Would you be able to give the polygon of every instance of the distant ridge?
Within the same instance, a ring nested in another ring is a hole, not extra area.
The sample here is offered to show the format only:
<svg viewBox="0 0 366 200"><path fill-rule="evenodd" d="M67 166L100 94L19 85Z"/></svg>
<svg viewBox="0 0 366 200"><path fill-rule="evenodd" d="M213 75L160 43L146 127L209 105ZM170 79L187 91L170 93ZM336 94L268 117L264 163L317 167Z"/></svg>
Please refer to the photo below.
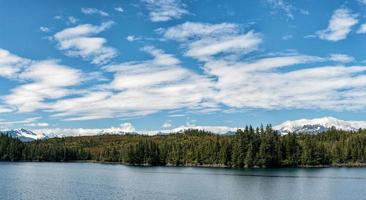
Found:
<svg viewBox="0 0 366 200"><path fill-rule="evenodd" d="M171 129L159 130L145 130L137 131L130 123L126 123L119 127L114 127L102 129L85 129L81 128L65 129L58 128L52 129L41 129L37 130L19 129L6 130L0 131L0 134L3 134L18 138L22 141L31 141L39 139L43 139L59 137L78 136L88 136L108 134L117 134L121 135L129 133L130 134L158 135L163 134L180 133L190 129L202 130L216 134L234 134L240 128L223 126L206 126L186 125ZM278 131L283 134L292 132L295 133L303 133L314 134L324 132L333 127L339 130L352 131L356 131L360 129L366 129L366 121L348 121L342 120L332 117L322 117L324 118L292 120L294 121L287 121L281 124L274 126L273 129Z"/></svg>
<svg viewBox="0 0 366 200"><path fill-rule="evenodd" d="M356 131L360 129L366 129L366 121L348 121L342 120L332 117L322 117L324 118L308 119L303 119L291 121L287 121L283 123L273 127L274 129L279 131L282 133L291 133L289 132L298 133L307 133L314 134L323 132L328 130L333 127L339 130L350 131Z"/></svg>
<svg viewBox="0 0 366 200"><path fill-rule="evenodd" d="M30 130L29 130L22 128L21 129L17 129L5 130L0 131L0 134L7 135L11 137L17 138L21 140L22 141L27 142L39 139L43 139L48 138L45 134L37 134Z"/></svg>

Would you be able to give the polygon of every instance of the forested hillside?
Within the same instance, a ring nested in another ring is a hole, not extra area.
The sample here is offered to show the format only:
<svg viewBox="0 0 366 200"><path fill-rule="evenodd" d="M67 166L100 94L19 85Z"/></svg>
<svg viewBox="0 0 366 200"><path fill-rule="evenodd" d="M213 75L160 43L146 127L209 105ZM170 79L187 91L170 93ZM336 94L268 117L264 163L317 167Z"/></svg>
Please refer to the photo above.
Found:
<svg viewBox="0 0 366 200"><path fill-rule="evenodd" d="M244 168L245 167L289 167L335 165L346 165L353 166L366 164L366 131L348 132L332 129L324 133L315 135L303 134L294 134L280 135L269 126L253 129L249 127L243 130L238 130L235 135L217 135L202 131L194 130L189 130L182 133L152 136L132 135L109 135L57 138L24 143L16 139L5 136L0 136L0 160L5 161L85 161L114 162L133 165L208 166Z"/></svg>

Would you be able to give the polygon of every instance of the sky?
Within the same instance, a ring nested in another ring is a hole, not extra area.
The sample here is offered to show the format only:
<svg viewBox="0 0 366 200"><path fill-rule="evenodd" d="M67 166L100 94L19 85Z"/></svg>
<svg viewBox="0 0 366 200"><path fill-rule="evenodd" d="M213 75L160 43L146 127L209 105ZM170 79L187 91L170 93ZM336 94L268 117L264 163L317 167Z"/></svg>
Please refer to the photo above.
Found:
<svg viewBox="0 0 366 200"><path fill-rule="evenodd" d="M330 116L346 120L366 120L366 0L325 0L320 2L313 0L300 1L274 0L245 1L235 0L220 1L210 0L136 0L132 1L100 0L74 0L52 1L0 0L0 129L21 127L33 129L126 127L135 130L165 130L187 125L241 127L246 125L277 124L287 120Z"/></svg>

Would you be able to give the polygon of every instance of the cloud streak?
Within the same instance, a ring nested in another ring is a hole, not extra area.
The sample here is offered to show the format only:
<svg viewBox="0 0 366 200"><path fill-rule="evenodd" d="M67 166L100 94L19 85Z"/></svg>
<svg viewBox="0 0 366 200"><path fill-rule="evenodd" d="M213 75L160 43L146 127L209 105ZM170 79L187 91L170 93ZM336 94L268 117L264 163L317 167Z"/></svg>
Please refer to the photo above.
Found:
<svg viewBox="0 0 366 200"><path fill-rule="evenodd" d="M293 12L295 9L295 7L290 4L290 3L285 0L266 0L266 3L271 7L272 11L273 14L284 13L288 19L294 19L294 15Z"/></svg>
<svg viewBox="0 0 366 200"><path fill-rule="evenodd" d="M106 17L110 15L106 12L95 8L81 8L81 12L84 14L88 15L92 15L97 14L101 16Z"/></svg>
<svg viewBox="0 0 366 200"><path fill-rule="evenodd" d="M313 109L346 110L351 110L364 109L366 104L359 101L364 98L364 94L357 93L363 89L366 85L365 66L327 66L307 68L295 70L284 70L294 65L310 63L315 60L296 56L294 57L272 58L267 60L281 59L283 63L276 66L268 67L272 62L264 66L265 60L258 60L251 64L239 62L232 63L228 61L214 60L207 62L204 67L212 76L216 76L218 80L216 86L219 92L217 96L217 101L221 102L230 107L241 108L283 109L294 109L298 108ZM354 98L355 94L360 94L359 98ZM250 70L250 65L256 66ZM284 71L279 71L275 69L281 69ZM262 69L261 65L266 67Z"/></svg>
<svg viewBox="0 0 366 200"><path fill-rule="evenodd" d="M260 34L250 31L246 33L241 33L239 25L228 23L214 24L186 22L186 23L169 28L163 32L165 38L175 40L182 42L183 46L186 50L185 55L202 60L206 60L213 56L225 54L245 54L256 50L262 41Z"/></svg>
<svg viewBox="0 0 366 200"><path fill-rule="evenodd" d="M182 17L184 15L188 14L188 12L184 7L186 6L179 0L143 0L141 1L145 4L146 8L149 12L149 16L151 21L154 22L161 22L168 21L174 19L178 19Z"/></svg>
<svg viewBox="0 0 366 200"><path fill-rule="evenodd" d="M152 55L153 59L144 61L128 62L108 66L104 67L106 72L113 73L114 77L110 84L105 85L98 90L92 90L78 97L59 100L49 107L51 111L56 113L54 117L68 118L65 120L86 120L116 117L139 116L158 112L159 111L195 107L209 100L213 95L210 87L212 87L210 79L201 75L199 75L181 66L179 60L173 56L153 47L148 47L141 49ZM88 104L88 107L82 106Z"/></svg>

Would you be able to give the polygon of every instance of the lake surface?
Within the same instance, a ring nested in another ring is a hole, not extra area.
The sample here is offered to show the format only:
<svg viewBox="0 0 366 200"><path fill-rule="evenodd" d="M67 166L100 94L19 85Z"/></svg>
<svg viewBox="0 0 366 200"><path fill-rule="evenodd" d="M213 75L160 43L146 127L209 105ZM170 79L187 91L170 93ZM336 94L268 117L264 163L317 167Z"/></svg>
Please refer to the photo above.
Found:
<svg viewBox="0 0 366 200"><path fill-rule="evenodd" d="M328 200L353 200L366 199L366 168L334 168L312 169L259 169L247 170L225 169L196 168L162 167L132 167L120 165L87 163L16 163L0 162L0 199L38 199L42 200L59 199L101 199L105 200L114 199L129 199L144 200L165 199L169 200L176 199L206 199L215 200L230 199L269 200L279 199L284 200L313 200L317 199Z"/></svg>

